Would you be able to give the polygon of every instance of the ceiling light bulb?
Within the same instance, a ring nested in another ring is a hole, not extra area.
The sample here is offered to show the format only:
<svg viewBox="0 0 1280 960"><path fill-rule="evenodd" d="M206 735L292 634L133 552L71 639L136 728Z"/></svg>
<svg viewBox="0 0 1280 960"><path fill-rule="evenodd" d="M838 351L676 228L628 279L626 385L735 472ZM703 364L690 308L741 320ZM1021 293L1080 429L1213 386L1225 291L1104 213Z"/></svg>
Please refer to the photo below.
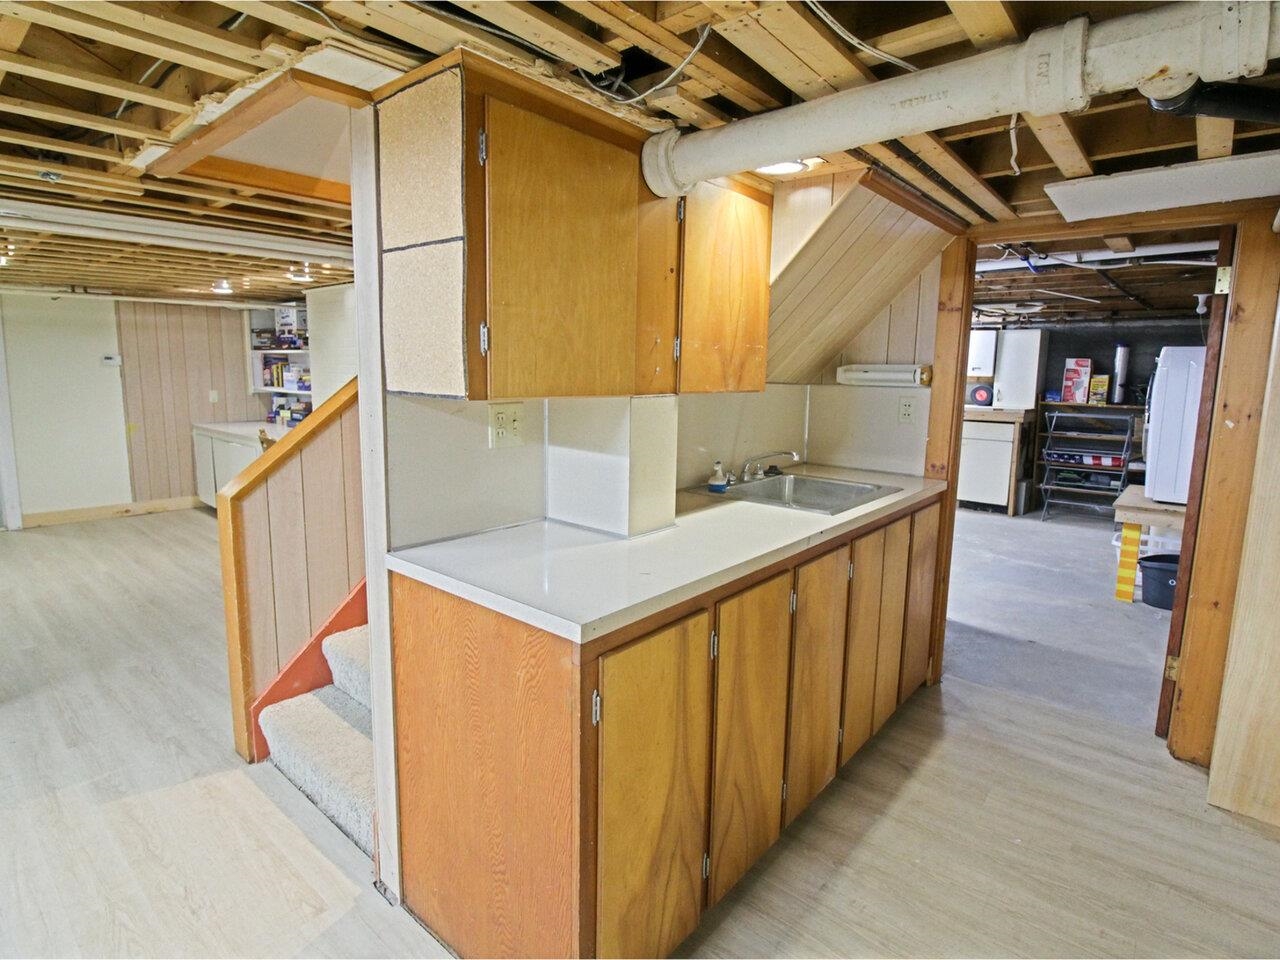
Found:
<svg viewBox="0 0 1280 960"><path fill-rule="evenodd" d="M1207 314L1208 310L1207 302L1211 294L1205 293L1195 295L1197 300L1196 313L1199 317Z"/></svg>
<svg viewBox="0 0 1280 960"><path fill-rule="evenodd" d="M211 287L211 291L216 294L230 294L234 292L229 280L224 278L216 281Z"/></svg>
<svg viewBox="0 0 1280 960"><path fill-rule="evenodd" d="M799 173L808 170L807 164L801 160L787 160L763 166L755 169L754 173L773 176Z"/></svg>
<svg viewBox="0 0 1280 960"><path fill-rule="evenodd" d="M286 278L294 282L305 283L313 282L315 278L311 275L309 271L304 272L294 269L286 273Z"/></svg>
<svg viewBox="0 0 1280 960"><path fill-rule="evenodd" d="M8 266L8 256L0 256L0 266Z"/></svg>

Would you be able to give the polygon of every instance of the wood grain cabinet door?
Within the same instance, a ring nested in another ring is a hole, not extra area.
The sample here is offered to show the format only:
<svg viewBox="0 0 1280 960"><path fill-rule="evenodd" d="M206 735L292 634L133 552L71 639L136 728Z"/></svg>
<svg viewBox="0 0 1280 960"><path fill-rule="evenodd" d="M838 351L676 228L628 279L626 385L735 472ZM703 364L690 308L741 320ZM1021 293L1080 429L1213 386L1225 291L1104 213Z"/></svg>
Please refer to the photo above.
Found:
<svg viewBox="0 0 1280 960"><path fill-rule="evenodd" d="M846 647L844 694L840 764L846 763L871 736L874 712L877 657L879 643L883 572L886 531L882 528L855 540L852 546L853 565Z"/></svg>
<svg viewBox="0 0 1280 960"><path fill-rule="evenodd" d="M494 98L487 98L485 115L489 349L488 360L489 398L561 396L630 395L635 392L637 319L639 159L637 153Z"/></svg>
<svg viewBox="0 0 1280 960"><path fill-rule="evenodd" d="M718 651L715 677L715 721L708 904L715 904L780 836L787 717L788 669L790 659L792 574L789 570L720 603L717 612Z"/></svg>
<svg viewBox="0 0 1280 960"><path fill-rule="evenodd" d="M681 392L758 391L764 390L768 331L771 210L767 203L715 183L700 182L685 199L680 335L679 388Z"/></svg>
<svg viewBox="0 0 1280 960"><path fill-rule="evenodd" d="M792 657L786 778L785 823L789 824L836 776L845 654L850 552L847 545L797 567L795 581L796 603Z"/></svg>
<svg viewBox="0 0 1280 960"><path fill-rule="evenodd" d="M906 603L903 632L903 645L898 699L900 703L926 682L930 655L935 577L937 564L940 505L935 504L913 514Z"/></svg>
<svg viewBox="0 0 1280 960"><path fill-rule="evenodd" d="M882 571L881 601L874 698L872 733L877 732L895 711L898 703L911 535L911 517L904 517L885 528L884 561Z"/></svg>
<svg viewBox="0 0 1280 960"><path fill-rule="evenodd" d="M696 927L703 907L710 765L711 688L710 614L703 612L600 657L600 695L597 872L597 954L601 957L666 957Z"/></svg>

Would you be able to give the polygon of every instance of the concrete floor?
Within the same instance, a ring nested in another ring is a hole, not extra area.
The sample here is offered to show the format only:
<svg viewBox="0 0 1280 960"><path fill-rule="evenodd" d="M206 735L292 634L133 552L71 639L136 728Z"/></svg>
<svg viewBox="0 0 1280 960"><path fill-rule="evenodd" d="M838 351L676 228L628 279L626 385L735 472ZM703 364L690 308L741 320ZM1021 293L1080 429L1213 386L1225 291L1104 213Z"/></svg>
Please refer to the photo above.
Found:
<svg viewBox="0 0 1280 960"><path fill-rule="evenodd" d="M1138 602L1127 604L1114 599L1116 556L1111 543L1114 526L1109 519L1063 513L1042 522L1036 514L1016 517L963 508L957 514L944 667L946 675L1035 697L1099 719L1153 731L1171 614Z"/></svg>

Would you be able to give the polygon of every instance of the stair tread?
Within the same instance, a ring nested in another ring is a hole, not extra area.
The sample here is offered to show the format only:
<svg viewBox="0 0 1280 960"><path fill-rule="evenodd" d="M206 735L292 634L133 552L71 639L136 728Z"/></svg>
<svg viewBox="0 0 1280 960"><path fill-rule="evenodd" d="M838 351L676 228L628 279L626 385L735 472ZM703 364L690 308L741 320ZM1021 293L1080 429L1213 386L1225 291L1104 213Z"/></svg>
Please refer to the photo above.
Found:
<svg viewBox="0 0 1280 960"><path fill-rule="evenodd" d="M372 855L372 821L374 801L373 751L369 709L332 685L263 708L259 720L270 750L270 758L277 768L368 855Z"/></svg>
<svg viewBox="0 0 1280 960"><path fill-rule="evenodd" d="M330 635L322 641L322 648L333 675L335 686L367 708L370 704L370 655L368 626L365 624Z"/></svg>

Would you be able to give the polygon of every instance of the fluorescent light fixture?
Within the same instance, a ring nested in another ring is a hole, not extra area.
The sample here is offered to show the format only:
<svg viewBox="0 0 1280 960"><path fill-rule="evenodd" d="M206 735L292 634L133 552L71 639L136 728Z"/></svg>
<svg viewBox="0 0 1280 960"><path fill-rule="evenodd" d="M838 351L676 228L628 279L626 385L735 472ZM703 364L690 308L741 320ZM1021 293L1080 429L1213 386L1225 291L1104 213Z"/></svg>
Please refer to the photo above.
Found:
<svg viewBox="0 0 1280 960"><path fill-rule="evenodd" d="M216 281L211 287L212 293L223 295L232 294L234 291L228 279L223 278Z"/></svg>
<svg viewBox="0 0 1280 960"><path fill-rule="evenodd" d="M301 269L295 268L286 273L286 277L290 280L295 282L306 283L313 282L315 278L311 275L309 263L305 263Z"/></svg>
<svg viewBox="0 0 1280 960"><path fill-rule="evenodd" d="M1280 149L1084 178L1047 184L1044 189L1064 218L1069 222L1127 214L1280 195Z"/></svg>
<svg viewBox="0 0 1280 960"><path fill-rule="evenodd" d="M766 165L755 169L755 173L772 176L800 173L809 169L808 165L802 160L789 160Z"/></svg>

